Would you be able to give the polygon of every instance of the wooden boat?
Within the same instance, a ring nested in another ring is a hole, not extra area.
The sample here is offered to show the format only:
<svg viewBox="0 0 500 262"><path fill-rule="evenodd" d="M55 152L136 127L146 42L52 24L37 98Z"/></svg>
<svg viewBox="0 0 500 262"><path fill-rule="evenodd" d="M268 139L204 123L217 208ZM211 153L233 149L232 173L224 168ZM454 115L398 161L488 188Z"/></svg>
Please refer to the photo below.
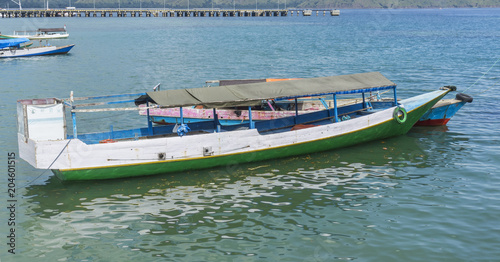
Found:
<svg viewBox="0 0 500 262"><path fill-rule="evenodd" d="M66 27L65 26L62 28L41 28L37 30L32 30L16 31L11 35L0 35L0 38L26 38L30 40L44 40L61 39L68 38L70 34L66 31Z"/></svg>
<svg viewBox="0 0 500 262"><path fill-rule="evenodd" d="M422 117L415 125L420 126L428 126L445 125L465 103L472 102L472 97L462 93L458 93L455 99L444 99L440 101L427 112ZM292 100L283 100L279 101L265 101L259 106L252 110L253 121L261 121L277 119L295 115L295 105ZM244 123L248 123L249 115L247 110L243 108L220 108L217 112L221 125L236 125ZM313 111L328 109L333 107L333 101L321 96L317 98L302 98L298 100L297 107L299 115L309 113ZM149 111L150 118L153 123L165 125L179 123L180 119L180 111L176 108L156 108ZM211 109L200 107L183 108L184 123L191 123L205 121L213 121L213 113ZM244 84L292 80L297 80L300 78L289 78L287 79L247 79L225 80L213 80L205 82L208 84L217 84L221 86L236 84ZM376 109L387 106L386 103L393 103L392 99L382 99L376 95L371 95L366 98L364 102L370 108ZM341 107L363 102L362 98L357 99L337 99L337 106ZM140 110L138 114L146 115L146 110ZM455 90L455 87L449 87Z"/></svg>
<svg viewBox="0 0 500 262"><path fill-rule="evenodd" d="M63 54L67 53L72 49L74 45L68 45L59 47L55 46L49 46L27 47L21 45L30 41L26 38L15 38L13 39L0 39L0 58L9 58L22 57L37 56L50 55Z"/></svg>
<svg viewBox="0 0 500 262"><path fill-rule="evenodd" d="M107 179L160 174L244 163L293 156L334 149L405 134L421 116L451 90L445 88L406 99L396 100L396 84L377 72L304 79L299 80L201 88L167 90L135 94L78 98L60 99L55 98L19 100L17 104L18 112L18 141L20 157L35 167L41 169L50 169L63 180ZM253 122L251 106L259 105L262 100L274 100L331 95L335 104L337 97L347 94L359 94L393 89L396 102L383 109L371 110L361 103L346 107L337 107L273 120ZM181 113L181 125L155 126L149 121L142 127L132 129L91 133L78 133L76 114L138 109L138 107L115 107L130 102L149 105L153 103L163 107L178 107ZM198 105L213 109L247 105L250 115L248 124L221 127L216 116L213 121L185 124L182 117L183 108ZM89 100L106 99L122 99L141 95L137 99L84 103ZM70 110L72 123L66 124L65 110ZM115 105L110 108L101 108L106 105Z"/></svg>
<svg viewBox="0 0 500 262"><path fill-rule="evenodd" d="M458 93L454 99L442 99L427 112L422 116L416 124L418 126L437 126L446 125L450 120L458 111L461 108L467 103L471 103L474 99L472 97L462 93Z"/></svg>
<svg viewBox="0 0 500 262"><path fill-rule="evenodd" d="M252 107L252 121L276 120L285 117L295 116L296 113L300 115L316 111L326 109L321 102L329 104L329 108L333 108L333 100L318 99L309 98L298 99L297 108L297 112L295 111L295 104L293 100L277 101L265 101L259 106ZM232 125L237 125L249 122L249 112L247 108L241 107L235 107L233 108L221 108L217 110L218 120L222 126ZM151 121L156 124L165 125L180 123L180 110L177 108L155 108L149 110L149 116ZM184 123L191 123L207 121L213 121L213 110L199 106L195 107L183 108L183 113ZM356 101L338 99L338 107L355 103ZM139 115L146 115L147 113L145 109L139 110Z"/></svg>

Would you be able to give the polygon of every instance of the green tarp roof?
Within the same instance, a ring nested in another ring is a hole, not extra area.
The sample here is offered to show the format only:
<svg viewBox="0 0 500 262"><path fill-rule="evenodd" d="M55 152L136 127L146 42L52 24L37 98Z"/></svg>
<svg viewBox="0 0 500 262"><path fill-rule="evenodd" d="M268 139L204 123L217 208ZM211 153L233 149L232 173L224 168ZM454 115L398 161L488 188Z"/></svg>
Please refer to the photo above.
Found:
<svg viewBox="0 0 500 262"><path fill-rule="evenodd" d="M147 96L137 100L146 100L151 101L163 107L173 107L202 105L208 108L213 108L260 105L263 100L270 99L289 98L337 93L338 94L356 92L361 90L365 92L391 88L397 85L378 72L356 74L282 81L232 85L226 86L218 86L199 88L168 90L151 92L147 92Z"/></svg>

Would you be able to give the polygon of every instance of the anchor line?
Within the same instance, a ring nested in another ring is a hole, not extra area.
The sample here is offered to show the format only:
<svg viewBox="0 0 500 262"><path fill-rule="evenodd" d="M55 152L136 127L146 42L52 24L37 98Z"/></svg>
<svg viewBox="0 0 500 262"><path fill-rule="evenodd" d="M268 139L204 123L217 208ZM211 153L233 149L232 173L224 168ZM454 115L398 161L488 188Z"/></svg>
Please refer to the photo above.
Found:
<svg viewBox="0 0 500 262"><path fill-rule="evenodd" d="M498 80L491 86L482 92L479 93L474 95L474 96L483 94L484 93L491 89L495 86L500 82L500 79Z"/></svg>
<svg viewBox="0 0 500 262"><path fill-rule="evenodd" d="M463 91L465 92L471 88L472 87L487 74L488 74L491 69L500 61L500 58L498 58L494 64L479 78L470 86L466 89Z"/></svg>
<svg viewBox="0 0 500 262"><path fill-rule="evenodd" d="M73 139L69 139L65 146L63 148L57 156L49 166L48 168L44 170L41 174L25 185L19 188L24 188L28 186L42 176L46 171L50 170L51 167L57 160L61 155L63 152L67 147L71 141Z"/></svg>

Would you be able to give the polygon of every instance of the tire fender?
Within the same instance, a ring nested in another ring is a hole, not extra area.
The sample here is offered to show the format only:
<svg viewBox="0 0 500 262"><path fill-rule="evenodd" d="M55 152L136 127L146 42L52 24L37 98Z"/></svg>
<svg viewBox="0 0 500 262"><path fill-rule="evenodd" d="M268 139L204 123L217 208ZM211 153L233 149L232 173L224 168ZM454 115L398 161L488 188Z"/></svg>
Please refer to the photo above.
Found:
<svg viewBox="0 0 500 262"><path fill-rule="evenodd" d="M460 100L465 102L470 103L473 101L473 98L470 96L466 94L462 93L458 93L456 96L456 100Z"/></svg>
<svg viewBox="0 0 500 262"><path fill-rule="evenodd" d="M393 113L393 116L394 120L400 124L402 124L406 122L407 118L407 111L402 107L398 107L400 106L396 107Z"/></svg>

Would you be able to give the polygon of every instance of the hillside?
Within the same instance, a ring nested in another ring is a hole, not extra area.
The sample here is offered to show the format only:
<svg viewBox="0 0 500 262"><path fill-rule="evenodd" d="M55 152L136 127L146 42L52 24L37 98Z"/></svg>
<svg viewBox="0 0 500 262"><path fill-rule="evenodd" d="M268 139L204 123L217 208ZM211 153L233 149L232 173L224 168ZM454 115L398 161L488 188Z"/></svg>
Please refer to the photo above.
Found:
<svg viewBox="0 0 500 262"><path fill-rule="evenodd" d="M256 7L260 9L269 8L328 8L345 9L358 8L362 9L371 8L443 8L484 7L500 7L500 2L497 0L49 0L49 8L63 8L70 5L79 8L93 8L95 3L95 8L136 8L140 7L145 8L187 8L188 2L190 8L212 8L231 9L234 7L242 9L255 9ZM44 8L46 0L21 0L23 8ZM18 8L11 0L0 0L0 7L5 8Z"/></svg>

